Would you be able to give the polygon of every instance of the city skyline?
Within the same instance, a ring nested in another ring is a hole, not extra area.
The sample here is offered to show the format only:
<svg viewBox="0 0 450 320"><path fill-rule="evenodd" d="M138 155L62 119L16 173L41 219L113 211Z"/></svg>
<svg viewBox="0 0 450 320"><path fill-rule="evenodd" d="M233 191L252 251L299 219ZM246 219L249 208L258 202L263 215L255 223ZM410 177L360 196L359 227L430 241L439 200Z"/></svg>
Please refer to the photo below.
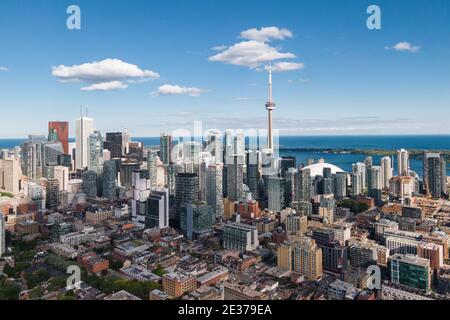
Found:
<svg viewBox="0 0 450 320"><path fill-rule="evenodd" d="M261 7L257 1L248 1L235 10L235 6L198 1L194 3L151 4L138 1L126 6L115 3L78 1L82 15L81 30L68 30L65 26L69 1L62 1L50 7L38 1L26 6L15 1L4 1L0 6L1 35L5 49L0 54L0 100L5 118L19 119L28 126L18 126L16 121L1 124L0 138L25 138L29 133L46 134L46 120L70 121L69 137L75 137L75 122L81 105L89 106L89 115L96 120L96 128L102 132L129 129L133 137L151 137L180 128L192 128L194 121L203 121L205 129L264 129L267 124L264 105L267 99L267 75L264 67L272 61L274 68L274 97L278 104L274 117L274 128L280 130L280 135L339 135L450 134L445 118L450 116L445 104L449 99L447 70L450 66L447 58L450 46L441 41L450 27L446 23L450 7L447 1L435 1L424 10L418 1L379 2L382 14L382 30L368 30L366 25L368 1L352 1L342 5L331 1L290 3L285 6L277 6L275 2L267 2ZM34 27L35 34L29 35L30 26Z"/></svg>

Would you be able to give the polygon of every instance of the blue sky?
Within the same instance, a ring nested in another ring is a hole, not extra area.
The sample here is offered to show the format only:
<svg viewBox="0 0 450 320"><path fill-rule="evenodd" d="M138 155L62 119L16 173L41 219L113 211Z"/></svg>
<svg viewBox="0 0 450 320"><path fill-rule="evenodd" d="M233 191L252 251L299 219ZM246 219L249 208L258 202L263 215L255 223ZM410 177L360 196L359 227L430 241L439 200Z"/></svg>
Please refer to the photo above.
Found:
<svg viewBox="0 0 450 320"><path fill-rule="evenodd" d="M168 1L117 1L95 0L85 1L1 0L0 8L0 138L23 137L30 133L45 133L48 120L69 120L73 137L74 121L82 105L87 105L98 129L104 132L128 128L133 136L152 136L179 128L192 129L194 120L203 121L204 128L264 128L266 123L267 75L263 69L267 62L232 64L270 51L285 57L272 63L286 62L295 70L274 73L275 125L284 134L306 135L450 133L450 12L450 2L446 0L388 1L347 0L343 1L271 1L267 0L225 1L190 0ZM366 26L366 9L372 3L381 7L382 30L368 30ZM68 30L66 8L73 3L81 8L81 30ZM127 76L103 74L101 79L86 74L86 68L103 68L102 62L112 68L126 68ZM246 43L255 46L251 55L237 50ZM264 37L269 27L278 32Z"/></svg>

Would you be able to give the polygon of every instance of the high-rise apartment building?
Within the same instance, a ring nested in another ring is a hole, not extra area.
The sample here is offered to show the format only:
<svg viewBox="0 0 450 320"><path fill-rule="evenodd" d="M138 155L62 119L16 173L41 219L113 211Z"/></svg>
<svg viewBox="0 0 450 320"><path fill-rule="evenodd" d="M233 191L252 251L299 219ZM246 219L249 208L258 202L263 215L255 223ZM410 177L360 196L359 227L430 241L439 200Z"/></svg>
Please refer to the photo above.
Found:
<svg viewBox="0 0 450 320"><path fill-rule="evenodd" d="M311 199L311 170L309 169L303 169L298 171L298 176L296 180L297 186L296 197L296 201L308 201L308 203Z"/></svg>
<svg viewBox="0 0 450 320"><path fill-rule="evenodd" d="M10 193L15 194L19 193L21 186L21 181L20 183L21 175L21 171L20 160L17 158L7 158L3 159L0 159L0 191L5 191Z"/></svg>
<svg viewBox="0 0 450 320"><path fill-rule="evenodd" d="M382 158L381 159L381 168L382 182L382 186L384 189L388 189L389 187L389 182L393 175L393 171L391 158L389 157L384 157Z"/></svg>
<svg viewBox="0 0 450 320"><path fill-rule="evenodd" d="M102 183L102 193L103 197L112 200L116 197L117 180L116 179L117 176L116 161L112 160L108 160L103 163Z"/></svg>
<svg viewBox="0 0 450 320"><path fill-rule="evenodd" d="M291 244L287 243L284 243L277 248L277 266L282 269L291 271L293 266L292 255L293 255L292 248Z"/></svg>
<svg viewBox="0 0 450 320"><path fill-rule="evenodd" d="M82 187L83 191L86 195L88 197L92 198L96 198L97 196L97 189L98 191L97 185L97 181L98 175L97 177L97 172L92 170L89 170L82 173L82 182L83 180Z"/></svg>
<svg viewBox="0 0 450 320"><path fill-rule="evenodd" d="M357 194L360 194L365 190L366 186L366 167L365 163L359 162L352 164L352 176L354 176L359 173L360 175L360 179L359 177L360 183L360 188L358 189L362 190ZM357 189L355 190L353 190L353 192L358 191L360 190Z"/></svg>
<svg viewBox="0 0 450 320"><path fill-rule="evenodd" d="M362 173L360 172L356 172L351 175L351 179L352 183L351 192L352 196L357 196L361 194L362 194L363 190Z"/></svg>
<svg viewBox="0 0 450 320"><path fill-rule="evenodd" d="M199 193L199 176L195 173L185 173L181 172L176 174L175 179L175 193L176 191L175 198L176 215L173 219L176 227L179 223L181 214L184 207L193 202L198 201Z"/></svg>
<svg viewBox="0 0 450 320"><path fill-rule="evenodd" d="M206 177L206 202L213 208L216 218L221 219L224 215L223 192L223 164L215 164L207 166Z"/></svg>
<svg viewBox="0 0 450 320"><path fill-rule="evenodd" d="M260 152L253 150L248 150L246 157L246 165L247 169L246 176L246 183L249 189L252 194L253 198L258 199L258 182L260 178L260 171L259 171L261 163L260 160Z"/></svg>
<svg viewBox="0 0 450 320"><path fill-rule="evenodd" d="M406 176L409 175L409 168L410 170L409 163L409 155L408 151L404 149L397 150L398 173L398 175L402 176Z"/></svg>
<svg viewBox="0 0 450 320"><path fill-rule="evenodd" d="M148 199L151 192L151 187L150 183L149 174L147 170L136 170L132 172L133 190L133 197L131 201L131 211L132 221L136 224L141 227L145 227L146 223L146 217L148 213Z"/></svg>
<svg viewBox="0 0 450 320"><path fill-rule="evenodd" d="M322 250L318 247L313 239L307 237L303 237L296 241L293 245L293 270L300 273L310 280L315 280L322 276Z"/></svg>
<svg viewBox="0 0 450 320"><path fill-rule="evenodd" d="M293 234L301 236L304 236L307 230L308 224L308 218L306 215L294 214L288 214L285 221L286 229L287 233L289 234Z"/></svg>
<svg viewBox="0 0 450 320"><path fill-rule="evenodd" d="M278 212L282 210L284 206L285 185L285 181L283 178L275 176L269 176L267 179L268 188L267 186L268 196L268 209L274 212Z"/></svg>
<svg viewBox="0 0 450 320"><path fill-rule="evenodd" d="M227 163L227 196L230 201L240 201L244 196L243 188L244 186L244 159L246 158L235 155L232 158L232 163Z"/></svg>
<svg viewBox="0 0 450 320"><path fill-rule="evenodd" d="M101 172L103 161L103 138L100 132L96 131L90 135L88 139L89 148L88 152L89 154L88 169L97 172L97 174L100 174Z"/></svg>
<svg viewBox="0 0 450 320"><path fill-rule="evenodd" d="M149 173L149 176L151 188L156 188L158 183L158 175L157 177L158 171L158 166L157 168L158 162L158 156L157 151L153 150L149 150L147 154L147 169Z"/></svg>
<svg viewBox="0 0 450 320"><path fill-rule="evenodd" d="M162 133L160 136L160 158L163 164L168 165L171 163L171 153L173 145L172 138L172 136L166 133Z"/></svg>
<svg viewBox="0 0 450 320"><path fill-rule="evenodd" d="M58 180L59 184L59 191L66 191L68 186L69 176L69 168L68 168L64 166L54 166L53 171L54 169L53 177Z"/></svg>
<svg viewBox="0 0 450 320"><path fill-rule="evenodd" d="M446 161L444 157L440 154L436 153L426 153L424 157L424 184L428 194L435 198L441 198L446 192Z"/></svg>
<svg viewBox="0 0 450 320"><path fill-rule="evenodd" d="M444 263L443 258L444 258L443 247L444 246L438 245L439 244L429 242L421 241L418 246L417 249L417 253L418 257L422 258L427 259L430 261L430 267L434 270L440 270Z"/></svg>

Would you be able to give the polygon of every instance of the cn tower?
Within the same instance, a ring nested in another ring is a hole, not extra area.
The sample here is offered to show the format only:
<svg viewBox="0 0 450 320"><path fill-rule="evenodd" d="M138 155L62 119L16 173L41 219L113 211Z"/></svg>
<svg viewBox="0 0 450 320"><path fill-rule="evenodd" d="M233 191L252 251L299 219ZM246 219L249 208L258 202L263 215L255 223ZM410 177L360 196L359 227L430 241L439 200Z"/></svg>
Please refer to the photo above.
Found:
<svg viewBox="0 0 450 320"><path fill-rule="evenodd" d="M266 103L266 110L268 110L268 147L267 147L271 152L273 149L273 145L272 124L272 111L276 109L276 105L273 101L272 96L272 67L270 62L269 67L269 84L268 82L269 89L269 93L268 100Z"/></svg>

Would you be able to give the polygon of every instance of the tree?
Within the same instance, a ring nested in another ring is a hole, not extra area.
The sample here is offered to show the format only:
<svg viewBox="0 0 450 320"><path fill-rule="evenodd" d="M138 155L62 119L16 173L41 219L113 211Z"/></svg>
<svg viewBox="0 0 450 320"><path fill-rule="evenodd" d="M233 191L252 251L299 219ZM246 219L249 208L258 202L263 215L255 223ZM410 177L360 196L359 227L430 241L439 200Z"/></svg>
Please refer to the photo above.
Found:
<svg viewBox="0 0 450 320"><path fill-rule="evenodd" d="M165 274L167 273L159 264L158 267L155 269L153 271L154 274L161 277Z"/></svg>
<svg viewBox="0 0 450 320"><path fill-rule="evenodd" d="M15 277L16 273L15 269L13 268L8 264L7 263L4 267L3 272L4 273L9 277L11 278Z"/></svg>
<svg viewBox="0 0 450 320"><path fill-rule="evenodd" d="M18 284L15 282L8 279L3 279L1 280L0 281L0 300L18 300L20 292L20 288Z"/></svg>
<svg viewBox="0 0 450 320"><path fill-rule="evenodd" d="M42 283L50 278L49 272L44 268L40 268L32 273L26 273L25 278L27 282L28 288L31 289Z"/></svg>
<svg viewBox="0 0 450 320"><path fill-rule="evenodd" d="M58 276L51 279L49 285L47 289L51 292L60 290L66 286L66 278L63 276Z"/></svg>

